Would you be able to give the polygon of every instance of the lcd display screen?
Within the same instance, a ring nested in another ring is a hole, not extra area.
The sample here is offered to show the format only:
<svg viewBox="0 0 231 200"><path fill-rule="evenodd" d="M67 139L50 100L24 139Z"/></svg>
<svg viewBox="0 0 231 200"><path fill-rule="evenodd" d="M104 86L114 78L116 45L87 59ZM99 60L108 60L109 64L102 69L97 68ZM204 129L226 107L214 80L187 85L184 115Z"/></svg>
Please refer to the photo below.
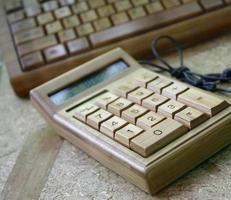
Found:
<svg viewBox="0 0 231 200"><path fill-rule="evenodd" d="M79 82L74 83L51 94L49 96L52 102L57 105L60 105L72 97L79 94L89 88L96 85L103 81L112 77L119 74L129 66L122 60L119 60L107 66L102 69L87 76L78 81Z"/></svg>

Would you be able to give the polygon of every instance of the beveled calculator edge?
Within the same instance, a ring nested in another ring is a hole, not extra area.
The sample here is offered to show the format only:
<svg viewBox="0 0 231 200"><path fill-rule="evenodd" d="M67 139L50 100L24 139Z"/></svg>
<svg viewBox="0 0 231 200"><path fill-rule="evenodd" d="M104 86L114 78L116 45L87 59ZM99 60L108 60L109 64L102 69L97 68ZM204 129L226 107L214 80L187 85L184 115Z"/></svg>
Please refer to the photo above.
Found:
<svg viewBox="0 0 231 200"><path fill-rule="evenodd" d="M206 26L202 26L201 24L205 24L205 22L215 18L218 12L224 17L231 17L231 5L221 10L214 11L211 13L207 13L202 16L195 17L181 22L176 23L167 27L162 28L151 31L119 41L111 44L105 47L97 48L85 53L70 57L66 59L56 62L49 64L47 64L40 68L31 71L25 72L21 70L21 66L17 58L15 47L11 52L14 51L13 60L7 63L7 68L9 75L11 83L17 95L21 97L27 97L29 93L29 90L71 69L82 63L103 53L115 47L119 46L123 48L127 51L133 56L137 58L148 55L151 51L151 47L147 49L147 44L151 44L154 36L156 37L165 34L169 34L177 38L175 39L181 38L181 41L185 43L187 46L192 44L218 35L218 33L211 31L213 27L211 23L206 23ZM215 22L218 29L222 32L229 30L230 24L224 20L220 22L214 20L213 26ZM194 27L195 21L200 25L200 32L198 28L194 28L191 32L196 36L188 42L189 35L187 30ZM13 40L8 38L8 44L10 44L11 49L14 45L12 44ZM161 49L170 47L168 46L170 45L165 43L160 47ZM6 27L7 31L6 35L10 35L9 26ZM3 48L5 52L8 52L9 45ZM137 43L139 43L139 48L137 48ZM182 30L180 34L178 29ZM201 32L205 33L207 34L201 34ZM182 36L184 32L186 34ZM197 37L198 34L201 37ZM6 18L5 14L3 17Z"/></svg>
<svg viewBox="0 0 231 200"><path fill-rule="evenodd" d="M104 156L102 155L106 152L102 150L100 151L99 149L99 158L96 158L96 155L92 155L92 156L101 161L105 165L115 171L121 174L127 178L132 182L142 188L147 192L153 193L157 191L164 186L170 183L171 181L179 176L193 167L193 164L189 165L187 169L183 170L178 170L177 175L174 175L174 177L170 178L163 183L158 186L156 185L149 187L147 186L155 183L155 176L159 177L158 176L158 170L152 170L153 166L161 164L161 159L158 159L154 162L150 162L149 166L144 164L138 165L139 167L134 168L132 166L125 163L121 161L121 167L124 166L126 170L119 171L115 169L110 166L111 163L104 163L104 161L100 160L100 156ZM42 113L44 117L48 119L52 125L62 136L67 138L67 140L70 136L72 138L68 140L75 144L77 143L73 142L75 138L81 142L86 142L85 144L80 147L90 154L97 150L95 148L94 151L89 151L84 148L86 146L90 144L85 141L82 141L77 138L79 137L73 137L73 135L69 133L66 129L61 126L56 121L54 124L54 121L50 115L50 117L45 114L44 110L40 113ZM220 119L228 113L229 115L224 119L222 120L229 124L225 127L226 129L231 128L230 125L231 116L230 115L231 109L230 107L218 114L213 117L213 121L216 121L217 118ZM228 135L222 134L229 140L222 140L220 146L214 149L212 148L211 152L208 152L203 158L198 158L199 160L194 165L209 157L212 151L212 153L213 153L228 143L230 143L230 135L231 134L227 133ZM42 105L38 105L38 100L41 102L39 99L34 99L32 97L32 101L40 111L44 105L40 107ZM193 146L189 143L196 137L201 138L204 134L205 136L207 132L204 130L199 134L189 141L188 146ZM49 82L41 86L34 90L38 90L38 91L42 89L44 93L44 87L48 87ZM170 151L169 153L165 154L164 153L162 158L168 157L171 161L171 155L173 156ZM127 173L131 173L135 176L139 179L139 183L133 180L134 177L131 177L131 175ZM211 136L215 136L214 137L216 141L217 134L217 132L214 133L212 132ZM207 125L203 124L199 127L201 128L201 126L210 126L211 121L210 121L206 123L208 124ZM210 127L210 129L216 127L218 123L214 123L212 127ZM85 97L85 98L78 100L80 101L84 101L84 99L88 99L90 97ZM65 74L61 76L67 76L67 74L71 74L71 72L68 72ZM175 151L177 151L182 146L178 146ZM77 68L79 69L74 69L77 71L81 70L81 68ZM153 155L148 159L153 159L154 155ZM76 102L75 98L74 97L72 102ZM178 139L178 141L182 139L183 136ZM134 162L134 160L130 158L131 162ZM108 157L111 159L114 157L110 156ZM221 127L223 123L219 123ZM66 133L62 135L62 131ZM117 157L116 160L116 164L118 160L118 158ZM117 51L121 51L124 52L121 50L117 49ZM131 172L130 171L132 167L133 171ZM102 135L101 137L107 137ZM173 142L175 143L177 140ZM160 171L161 173L161 169L159 169ZM87 62L90 63L92 62ZM93 88L89 89L90 90ZM46 102L45 105L46 107ZM116 145L119 146L121 145ZM196 148L195 151L197 150ZM163 167L162 170L164 169ZM154 173L156 172L157 174Z"/></svg>
<svg viewBox="0 0 231 200"><path fill-rule="evenodd" d="M211 140L215 140L217 146L216 148L212 147L211 150L201 157L194 163L187 162L183 162L181 165L174 163L174 159L181 156L180 154L184 149L191 148L195 148L189 152L189 154L193 152L196 153L199 149L198 147L194 147L191 143L201 146L199 142L208 135L206 130L205 130L179 146L176 147L173 151L169 152L153 162L147 166L138 162L134 162L129 155L128 158L132 164L133 161L134 165L130 165L124 162L120 158L122 157L115 157L96 143L93 148L91 144L89 147L89 141L80 139L71 133L70 132L67 127L62 126L57 122L60 120L53 120L46 115L42 111L41 113L50 123L53 128L57 131L59 135L67 139L68 141L77 146L86 152L91 156L103 164L117 173L123 176L134 184L141 188L145 191L149 193L154 194L177 178L185 173L209 157L220 149L227 145L231 142L231 134L227 132L226 134L222 134L221 141L219 144L217 138L219 134L214 128L218 127L222 127L229 130L231 127L231 119L230 112L231 114L231 109L229 106L228 110L221 111L221 115L224 111L226 114L226 118L222 118L221 116L216 116L221 119L215 123L210 127L211 133L210 132L211 139L207 142L205 146L211 144ZM168 173L166 172L170 169L174 169L175 173L171 174L171 178L167 177ZM111 140L114 144L114 141L100 133L99 133L101 137L105 137L109 141ZM33 104L39 109L37 103L32 100ZM173 165L173 168L169 168L170 164ZM183 170L179 169L179 166L184 168ZM193 141L197 137L197 142ZM154 181L158 179L158 183L156 185L156 181ZM185 146L182 150L181 145ZM223 122L227 124L225 127ZM176 140L180 140L183 138L179 138ZM202 149L206 151L206 147ZM115 167L118 163L120 165ZM158 176L162 173L161 177ZM85 129L83 126L83 130Z"/></svg>

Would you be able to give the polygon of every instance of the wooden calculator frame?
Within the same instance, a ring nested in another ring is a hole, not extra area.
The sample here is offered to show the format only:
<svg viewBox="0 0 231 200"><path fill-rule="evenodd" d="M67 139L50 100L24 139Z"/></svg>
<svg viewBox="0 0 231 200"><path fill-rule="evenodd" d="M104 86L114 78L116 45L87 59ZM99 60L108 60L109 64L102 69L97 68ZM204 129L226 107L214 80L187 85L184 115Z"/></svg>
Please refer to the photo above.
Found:
<svg viewBox="0 0 231 200"><path fill-rule="evenodd" d="M34 105L58 133L69 141L83 150L101 163L127 179L145 191L152 194L155 193L200 163L231 142L231 107L225 109L199 126L180 137L149 157L145 158L141 156L85 124L75 119L70 119L67 114L65 115L66 110L74 105L87 100L89 96L93 96L99 93L106 88L110 89L110 84L116 84L116 81L138 70L145 70L137 62L121 49L117 48L82 65L54 79L31 91L31 99ZM70 84L75 82L89 74L119 59L123 60L130 66L124 72L101 83L87 90L82 93L71 98L59 106L53 104L49 98L48 95Z"/></svg>
<svg viewBox="0 0 231 200"><path fill-rule="evenodd" d="M133 56L137 58L143 58L143 57L151 54L151 43L154 37L157 37L163 35L171 35L181 42L186 46L192 45L201 41L209 39L223 32L230 30L231 23L230 20L217 20L217 15L221 18L231 18L231 6L227 6L227 7L200 15L174 24L163 27L134 36L132 35L128 38L123 39L99 48L94 48L88 51L62 59L53 63L47 64L36 69L28 71L22 71L20 63L13 40L15 39L11 35L10 29L7 24L6 14L1 13L1 17L3 22L5 21L4 26L4 31L1 32L2 36L1 44L5 44L2 47L5 53L5 57L9 57L6 64L11 84L13 87L16 94L21 97L27 97L31 89L63 73L72 69L78 65L83 63L91 59L116 47L121 47ZM165 49L170 47L171 43L163 42L159 47L159 49ZM214 31L214 25L219 32L219 33ZM138 43L140 47L136 47ZM211 21L214 23L207 23Z"/></svg>

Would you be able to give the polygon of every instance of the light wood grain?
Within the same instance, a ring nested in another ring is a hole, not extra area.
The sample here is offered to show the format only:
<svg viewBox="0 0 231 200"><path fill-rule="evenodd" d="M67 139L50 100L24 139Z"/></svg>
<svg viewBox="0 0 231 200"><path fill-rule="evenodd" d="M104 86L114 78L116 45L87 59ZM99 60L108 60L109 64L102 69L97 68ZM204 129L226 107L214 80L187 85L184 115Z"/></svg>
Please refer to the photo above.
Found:
<svg viewBox="0 0 231 200"><path fill-rule="evenodd" d="M16 161L16 163L6 183L1 195L4 200L25 200L38 199L40 195L41 191L45 184L50 171L58 153L63 141L54 131L46 127L37 132L32 132L26 139L26 141Z"/></svg>

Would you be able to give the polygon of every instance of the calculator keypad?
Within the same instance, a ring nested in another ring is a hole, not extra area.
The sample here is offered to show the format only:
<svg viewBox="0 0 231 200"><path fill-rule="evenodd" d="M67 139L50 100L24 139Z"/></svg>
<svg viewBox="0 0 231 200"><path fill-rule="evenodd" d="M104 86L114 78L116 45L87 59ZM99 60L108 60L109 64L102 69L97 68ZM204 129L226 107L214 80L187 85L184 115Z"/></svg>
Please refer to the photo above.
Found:
<svg viewBox="0 0 231 200"><path fill-rule="evenodd" d="M228 106L228 103L214 96L192 89L185 85L180 83L175 83L167 79L160 77L154 73L139 73L138 76L128 78L129 82L123 81L118 81L115 85L113 90L102 92L104 93L74 108L73 117L85 123L99 131L103 134L111 138L134 151L144 157L149 156L165 146L190 130L194 128L221 110Z"/></svg>

